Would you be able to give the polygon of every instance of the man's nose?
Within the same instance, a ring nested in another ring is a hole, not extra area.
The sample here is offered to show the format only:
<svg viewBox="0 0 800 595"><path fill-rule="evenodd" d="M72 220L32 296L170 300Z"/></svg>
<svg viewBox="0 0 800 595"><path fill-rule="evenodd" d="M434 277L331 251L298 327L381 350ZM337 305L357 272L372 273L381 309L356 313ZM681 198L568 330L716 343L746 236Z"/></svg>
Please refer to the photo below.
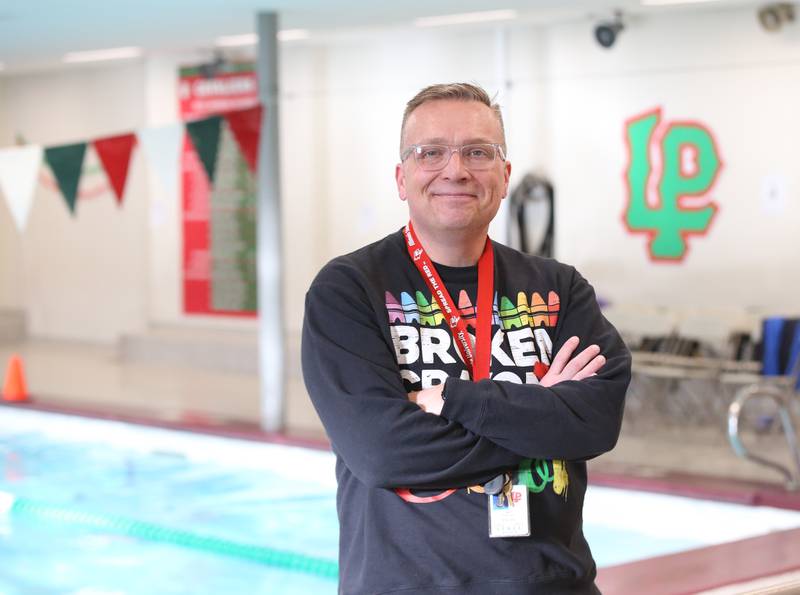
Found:
<svg viewBox="0 0 800 595"><path fill-rule="evenodd" d="M441 173L446 179L464 179L468 174L466 167L464 165L461 153L460 148L451 148L449 158Z"/></svg>

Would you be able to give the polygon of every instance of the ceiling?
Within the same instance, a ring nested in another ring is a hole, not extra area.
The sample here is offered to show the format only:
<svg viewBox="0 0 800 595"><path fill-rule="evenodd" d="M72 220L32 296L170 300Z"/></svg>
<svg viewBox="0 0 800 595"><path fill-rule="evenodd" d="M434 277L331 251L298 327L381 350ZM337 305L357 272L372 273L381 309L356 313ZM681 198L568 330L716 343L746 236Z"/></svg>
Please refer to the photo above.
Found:
<svg viewBox="0 0 800 595"><path fill-rule="evenodd" d="M251 33L255 27L255 15L260 12L278 12L280 29L310 29L311 37L333 31L371 29L412 25L415 18L483 10L514 9L518 11L518 20L544 23L567 19L609 17L616 8L629 13L674 10L693 11L762 4L756 0L724 0L667 7L644 7L636 0L404 0L400 2L381 2L361 0L0 0L0 63L5 74L60 66L61 56L67 52L134 46L142 47L145 51L177 51L211 49L215 38L224 35Z"/></svg>

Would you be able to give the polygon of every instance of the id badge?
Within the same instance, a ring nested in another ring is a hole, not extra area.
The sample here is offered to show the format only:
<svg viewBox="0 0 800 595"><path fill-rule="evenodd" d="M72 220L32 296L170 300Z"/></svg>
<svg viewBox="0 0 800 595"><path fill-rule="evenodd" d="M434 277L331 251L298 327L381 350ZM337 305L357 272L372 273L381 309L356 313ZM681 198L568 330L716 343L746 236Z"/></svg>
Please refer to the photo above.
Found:
<svg viewBox="0 0 800 595"><path fill-rule="evenodd" d="M489 538L524 537L530 536L530 520L528 494L527 485L513 485L508 497L502 494L488 496L489 524Z"/></svg>

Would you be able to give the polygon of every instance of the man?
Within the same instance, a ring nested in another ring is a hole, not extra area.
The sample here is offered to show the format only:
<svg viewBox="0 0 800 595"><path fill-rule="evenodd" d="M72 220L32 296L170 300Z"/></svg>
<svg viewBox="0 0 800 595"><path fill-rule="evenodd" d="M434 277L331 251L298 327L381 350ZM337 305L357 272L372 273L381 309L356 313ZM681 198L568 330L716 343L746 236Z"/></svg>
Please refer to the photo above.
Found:
<svg viewBox="0 0 800 595"><path fill-rule="evenodd" d="M465 83L427 87L408 103L401 131L401 150L396 179L400 198L408 203L410 220L406 227L369 246L329 262L316 277L307 295L302 352L305 382L337 456L338 512L340 523L340 592L347 594L470 594L595 593L596 568L582 533L581 515L586 482L586 460L612 448L618 438L631 359L617 332L601 315L591 286L570 266L517 252L487 239L488 226L507 192L510 172L500 111L481 88Z"/></svg>

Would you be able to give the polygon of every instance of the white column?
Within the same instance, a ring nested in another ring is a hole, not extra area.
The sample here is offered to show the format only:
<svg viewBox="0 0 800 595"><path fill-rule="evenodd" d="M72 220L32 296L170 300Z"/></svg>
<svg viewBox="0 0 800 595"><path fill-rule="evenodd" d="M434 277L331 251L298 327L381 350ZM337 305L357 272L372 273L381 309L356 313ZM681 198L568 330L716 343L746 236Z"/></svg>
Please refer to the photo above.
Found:
<svg viewBox="0 0 800 595"><path fill-rule="evenodd" d="M280 184L278 51L276 13L258 13L257 18L258 47L257 70L260 101L265 111L261 132L258 163L258 201L257 235L260 385L262 430L273 432L282 430L284 422L285 382L285 330L284 325Z"/></svg>

